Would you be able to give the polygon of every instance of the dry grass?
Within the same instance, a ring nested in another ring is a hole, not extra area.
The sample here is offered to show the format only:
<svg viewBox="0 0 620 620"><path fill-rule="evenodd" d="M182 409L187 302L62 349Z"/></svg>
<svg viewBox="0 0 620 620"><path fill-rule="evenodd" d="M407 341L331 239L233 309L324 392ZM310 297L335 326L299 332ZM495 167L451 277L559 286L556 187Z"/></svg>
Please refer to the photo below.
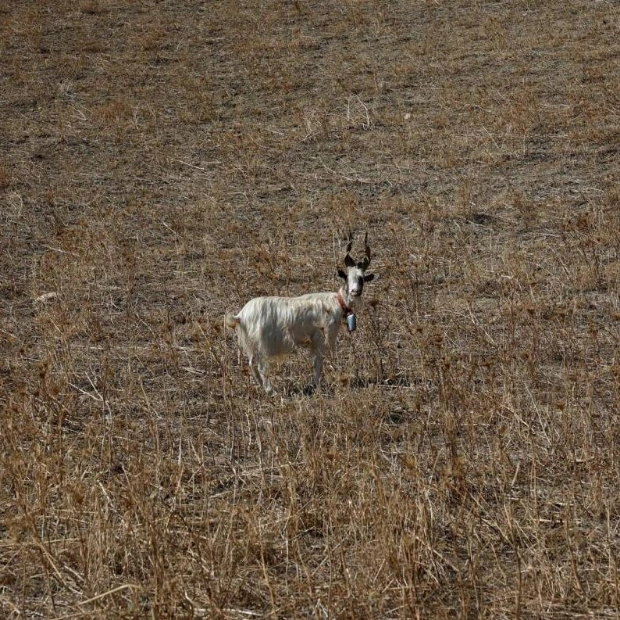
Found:
<svg viewBox="0 0 620 620"><path fill-rule="evenodd" d="M0 247L0 608L3 618L315 617L319 618L618 617L620 534L619 422L620 214L620 9L614 1L391 2L224 2L99 0L40 2L7 1L0 8ZM301 355L283 366L276 385L291 395L271 400L257 391L223 327L223 314L257 294L333 289L342 240L350 228L370 231L379 279L369 287L355 336L342 335L339 355L327 370L329 388L310 398L295 395L311 375L310 362Z"/></svg>

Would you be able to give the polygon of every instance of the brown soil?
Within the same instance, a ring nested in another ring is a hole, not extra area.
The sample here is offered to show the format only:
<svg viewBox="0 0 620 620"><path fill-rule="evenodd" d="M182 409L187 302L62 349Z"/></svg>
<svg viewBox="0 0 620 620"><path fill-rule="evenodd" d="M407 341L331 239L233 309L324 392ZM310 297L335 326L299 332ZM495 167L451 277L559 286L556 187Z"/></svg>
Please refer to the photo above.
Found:
<svg viewBox="0 0 620 620"><path fill-rule="evenodd" d="M620 310L620 5L612 1L303 1L231 2L95 0L4 0L0 9L0 613L5 618L569 618L618 617L620 532L620 364L617 356ZM325 388L311 397L302 393L312 374L311 361L301 353L274 370L279 397L269 398L257 389L222 317L256 295L336 290L346 236L369 231L377 279L367 287L356 333L340 335L338 355L327 365Z"/></svg>

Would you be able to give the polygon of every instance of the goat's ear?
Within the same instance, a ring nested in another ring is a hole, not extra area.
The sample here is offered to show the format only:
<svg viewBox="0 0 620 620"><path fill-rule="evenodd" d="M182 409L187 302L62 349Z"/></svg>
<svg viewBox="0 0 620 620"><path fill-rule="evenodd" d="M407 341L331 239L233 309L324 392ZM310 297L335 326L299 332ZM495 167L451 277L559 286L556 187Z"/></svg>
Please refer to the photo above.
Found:
<svg viewBox="0 0 620 620"><path fill-rule="evenodd" d="M347 253L344 259L344 262L347 267L353 267L355 266L355 262L348 253Z"/></svg>
<svg viewBox="0 0 620 620"><path fill-rule="evenodd" d="M347 274L343 271L339 269L338 272L338 276L346 280L347 280Z"/></svg>
<svg viewBox="0 0 620 620"><path fill-rule="evenodd" d="M375 274L365 274L364 277L364 282L369 282L373 280L375 276Z"/></svg>

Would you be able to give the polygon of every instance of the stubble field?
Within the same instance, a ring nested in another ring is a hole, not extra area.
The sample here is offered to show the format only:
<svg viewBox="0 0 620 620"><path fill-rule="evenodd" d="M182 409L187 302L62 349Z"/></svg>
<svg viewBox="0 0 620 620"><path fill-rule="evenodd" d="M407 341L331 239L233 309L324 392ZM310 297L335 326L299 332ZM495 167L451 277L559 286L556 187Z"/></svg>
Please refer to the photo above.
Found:
<svg viewBox="0 0 620 620"><path fill-rule="evenodd" d="M620 420L620 329L620 4L609 1L303 1L233 2L95 0L7 1L0 7L0 614L6 618L616 618L620 612ZM376 280L367 286L356 333L340 335L338 353L326 367L326 386L311 397L302 393L313 372L307 355L294 356L275 372L279 397L259 393L222 317L255 295L335 290L346 238L350 230L370 236Z"/></svg>

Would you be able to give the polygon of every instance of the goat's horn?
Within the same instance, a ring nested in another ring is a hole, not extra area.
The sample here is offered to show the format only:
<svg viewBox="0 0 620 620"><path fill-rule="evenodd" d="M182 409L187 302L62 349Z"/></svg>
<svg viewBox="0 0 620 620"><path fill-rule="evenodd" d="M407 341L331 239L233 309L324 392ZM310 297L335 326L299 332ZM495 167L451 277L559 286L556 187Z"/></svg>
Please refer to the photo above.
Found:
<svg viewBox="0 0 620 620"><path fill-rule="evenodd" d="M370 263L371 257L371 252L370 247L368 244L368 234L366 231L364 241L365 249L366 259L367 267Z"/></svg>
<svg viewBox="0 0 620 620"><path fill-rule="evenodd" d="M351 231L349 234L348 243L346 247L346 252L348 255L351 251L353 242L353 234Z"/></svg>

